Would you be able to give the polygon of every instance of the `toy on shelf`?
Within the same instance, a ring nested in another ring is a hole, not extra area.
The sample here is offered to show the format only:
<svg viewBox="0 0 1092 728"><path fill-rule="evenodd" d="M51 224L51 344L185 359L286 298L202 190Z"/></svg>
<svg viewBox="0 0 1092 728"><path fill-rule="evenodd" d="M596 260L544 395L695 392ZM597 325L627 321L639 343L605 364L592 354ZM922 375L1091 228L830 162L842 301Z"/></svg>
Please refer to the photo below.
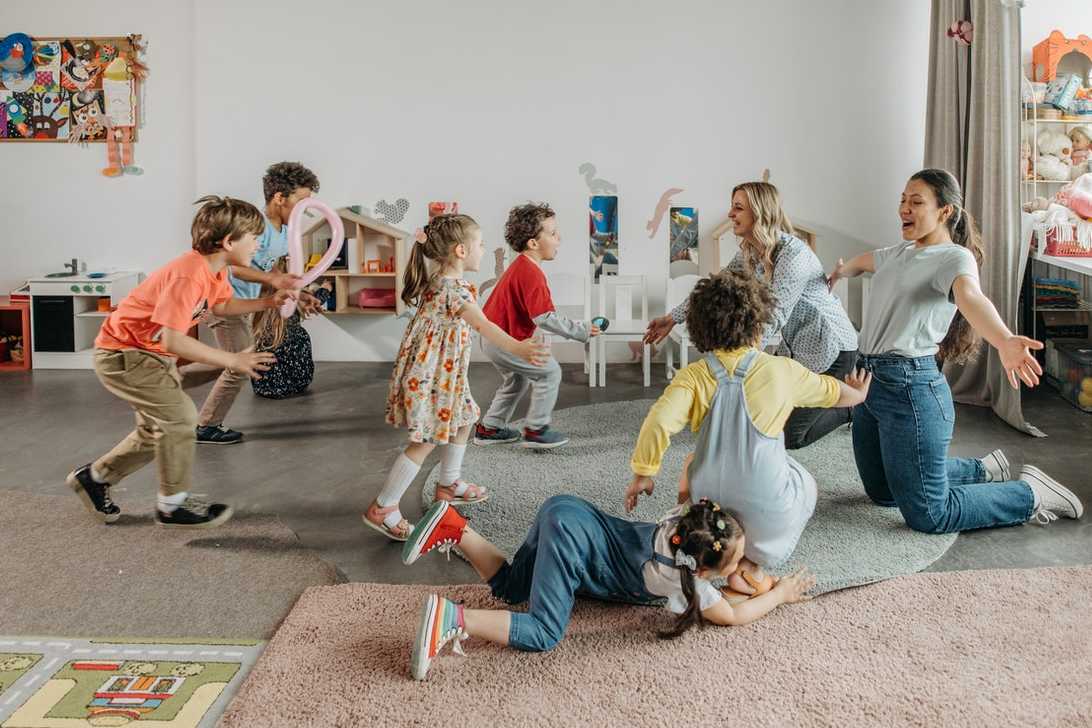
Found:
<svg viewBox="0 0 1092 728"><path fill-rule="evenodd" d="M1077 126L1070 129L1068 136L1072 143L1072 151L1071 155L1073 164L1075 168L1079 165L1084 165L1084 172L1088 172L1087 165L1089 160L1090 148L1092 145L1092 129L1086 126Z"/></svg>
<svg viewBox="0 0 1092 728"><path fill-rule="evenodd" d="M1062 132L1046 129L1039 134L1037 142L1038 154L1036 165L1038 176L1046 180L1059 181L1069 181L1071 177L1072 158L1071 160L1072 147L1070 139Z"/></svg>
<svg viewBox="0 0 1092 728"><path fill-rule="evenodd" d="M1059 30L1053 30L1046 39L1035 45L1032 51L1033 81L1048 82L1056 78L1059 72L1058 66L1065 59L1066 66L1071 68L1070 63L1078 66L1072 70L1083 70L1082 77L1087 79L1092 67L1092 39L1083 34L1075 38L1068 38Z"/></svg>

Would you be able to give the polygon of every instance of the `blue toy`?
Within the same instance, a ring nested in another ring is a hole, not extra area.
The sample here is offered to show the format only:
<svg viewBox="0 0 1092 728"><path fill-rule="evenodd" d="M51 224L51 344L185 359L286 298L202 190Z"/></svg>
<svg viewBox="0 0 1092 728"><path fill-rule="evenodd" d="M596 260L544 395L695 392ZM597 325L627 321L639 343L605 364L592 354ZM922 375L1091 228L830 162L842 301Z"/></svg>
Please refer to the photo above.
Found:
<svg viewBox="0 0 1092 728"><path fill-rule="evenodd" d="M592 319L591 322L593 325L598 327L601 332L605 332L609 327L610 323L609 319L603 316L597 316Z"/></svg>
<svg viewBox="0 0 1092 728"><path fill-rule="evenodd" d="M22 33L13 33L0 40L0 69L14 73L24 75L33 70L33 43L30 37Z"/></svg>

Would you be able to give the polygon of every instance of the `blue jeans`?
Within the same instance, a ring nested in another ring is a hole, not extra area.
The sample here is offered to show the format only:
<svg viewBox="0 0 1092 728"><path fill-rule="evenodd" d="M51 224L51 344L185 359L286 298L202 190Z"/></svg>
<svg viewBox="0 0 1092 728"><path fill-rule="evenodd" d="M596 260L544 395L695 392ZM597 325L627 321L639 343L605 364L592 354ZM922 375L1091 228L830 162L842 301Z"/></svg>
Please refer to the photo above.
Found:
<svg viewBox="0 0 1092 728"><path fill-rule="evenodd" d="M612 601L640 604L656 602L661 599L645 591L642 565L652 558L655 524L628 521L607 515L585 500L569 495L558 495L550 498L543 504L529 533L510 564L506 563L488 582L494 595L510 604L529 603L527 613L512 612L508 645L524 651L547 651L553 649L563 636L577 595Z"/></svg>
<svg viewBox="0 0 1092 728"><path fill-rule="evenodd" d="M898 506L909 528L928 533L945 533L1026 523L1033 511L1034 495L1029 485L1022 481L985 483L985 468L980 460L947 457L956 415L948 383L937 367L934 357L909 358L890 356L861 356L860 365L874 374L867 400L853 409L852 431L855 461L867 495L880 506Z"/></svg>

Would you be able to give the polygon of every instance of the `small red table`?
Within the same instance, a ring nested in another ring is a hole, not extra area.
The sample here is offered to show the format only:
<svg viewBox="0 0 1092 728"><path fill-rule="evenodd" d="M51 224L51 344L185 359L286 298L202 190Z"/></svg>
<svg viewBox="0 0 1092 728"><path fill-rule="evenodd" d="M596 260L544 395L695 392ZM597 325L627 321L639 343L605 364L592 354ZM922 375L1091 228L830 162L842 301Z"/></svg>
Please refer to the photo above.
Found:
<svg viewBox="0 0 1092 728"><path fill-rule="evenodd" d="M22 301L11 301L9 296L0 296L0 333L9 334L18 334L22 335L24 360L20 363L10 359L0 362L0 371L24 371L32 368L31 354L32 350L31 341L30 310L30 302Z"/></svg>

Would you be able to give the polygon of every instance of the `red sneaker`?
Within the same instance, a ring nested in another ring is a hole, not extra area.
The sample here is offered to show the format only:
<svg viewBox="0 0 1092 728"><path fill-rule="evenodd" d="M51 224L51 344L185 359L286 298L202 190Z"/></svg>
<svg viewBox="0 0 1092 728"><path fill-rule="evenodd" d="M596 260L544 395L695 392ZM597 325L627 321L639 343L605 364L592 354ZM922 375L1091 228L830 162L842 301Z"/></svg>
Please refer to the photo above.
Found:
<svg viewBox="0 0 1092 728"><path fill-rule="evenodd" d="M462 516L446 501L441 500L434 503L414 527L403 548L402 557L404 564L409 565L425 554L435 549L448 553L449 559L451 549L460 542L468 520Z"/></svg>

